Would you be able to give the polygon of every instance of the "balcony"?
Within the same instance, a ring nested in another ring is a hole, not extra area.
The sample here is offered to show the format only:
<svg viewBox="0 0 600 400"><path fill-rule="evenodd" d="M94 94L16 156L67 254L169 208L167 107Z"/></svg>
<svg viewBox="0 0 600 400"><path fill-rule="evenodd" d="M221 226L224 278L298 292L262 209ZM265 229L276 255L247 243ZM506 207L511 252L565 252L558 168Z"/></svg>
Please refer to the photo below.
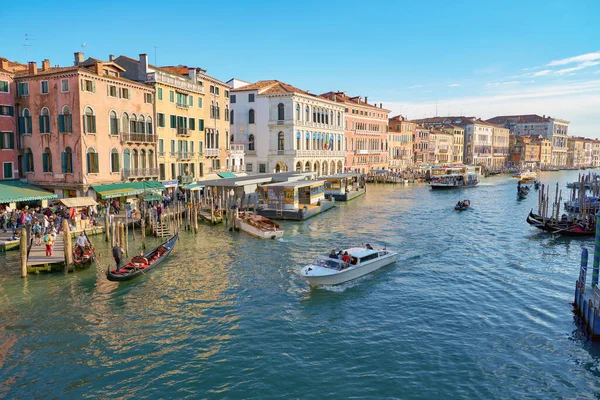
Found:
<svg viewBox="0 0 600 400"><path fill-rule="evenodd" d="M385 154L388 152L381 150L355 150L355 155L366 155L381 154Z"/></svg>
<svg viewBox="0 0 600 400"><path fill-rule="evenodd" d="M187 127L177 127L176 129L177 131L177 135L189 136L190 135L189 130Z"/></svg>
<svg viewBox="0 0 600 400"><path fill-rule="evenodd" d="M189 160L193 158L195 153L193 152L183 151L179 151L181 152L173 153L172 152L172 156L173 156L178 160Z"/></svg>
<svg viewBox="0 0 600 400"><path fill-rule="evenodd" d="M232 155L243 155L244 153L244 145L242 144L232 144L234 143L230 144L229 154Z"/></svg>
<svg viewBox="0 0 600 400"><path fill-rule="evenodd" d="M293 120L291 119L287 119L283 120L269 120L269 125L281 125L279 126L287 125L291 125L293 124Z"/></svg>
<svg viewBox="0 0 600 400"><path fill-rule="evenodd" d="M208 157L218 157L220 152L220 149L216 148L209 148L205 149L205 156Z"/></svg>
<svg viewBox="0 0 600 400"><path fill-rule="evenodd" d="M383 135L386 133L378 131L366 130L356 129L354 132L357 134L376 135Z"/></svg>
<svg viewBox="0 0 600 400"><path fill-rule="evenodd" d="M295 154L296 157L345 157L345 152L343 151L319 150L298 150L296 151L292 150Z"/></svg>
<svg viewBox="0 0 600 400"><path fill-rule="evenodd" d="M158 153L158 157L165 157L166 153L163 151L159 151Z"/></svg>
<svg viewBox="0 0 600 400"><path fill-rule="evenodd" d="M184 103L177 102L176 105L177 108L186 109L190 108L189 107L188 104Z"/></svg>
<svg viewBox="0 0 600 400"><path fill-rule="evenodd" d="M121 171L122 179L124 180L134 178L158 177L159 173L159 168L123 168Z"/></svg>
<svg viewBox="0 0 600 400"><path fill-rule="evenodd" d="M121 132L120 134L122 142L133 143L152 144L157 142L157 135L151 134L139 133L135 133Z"/></svg>
<svg viewBox="0 0 600 400"><path fill-rule="evenodd" d="M156 72L146 73L146 82L153 82L164 83L185 90L192 91L200 93L204 93L204 89L203 85L200 85L191 81L185 77L174 77L173 75L165 73L161 71L154 71Z"/></svg>

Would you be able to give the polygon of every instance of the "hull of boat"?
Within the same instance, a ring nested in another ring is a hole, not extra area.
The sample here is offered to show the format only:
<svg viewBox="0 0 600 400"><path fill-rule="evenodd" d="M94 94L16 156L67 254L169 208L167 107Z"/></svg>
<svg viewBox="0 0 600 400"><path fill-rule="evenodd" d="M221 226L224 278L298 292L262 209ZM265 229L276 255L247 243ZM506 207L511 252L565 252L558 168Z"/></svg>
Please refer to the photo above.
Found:
<svg viewBox="0 0 600 400"><path fill-rule="evenodd" d="M388 257L383 257L371 263L354 268L352 267L330 275L314 276L308 276L303 274L304 278L308 281L310 285L317 286L330 286L337 285L354 280L377 270L385 266L395 263L398 258L398 253L389 255Z"/></svg>
<svg viewBox="0 0 600 400"><path fill-rule="evenodd" d="M430 183L431 189L436 190L456 189L469 188L477 186L478 183L466 185L452 185L438 184L432 183L431 185Z"/></svg>
<svg viewBox="0 0 600 400"><path fill-rule="evenodd" d="M238 223L241 230L251 235L258 237L262 239L278 239L283 237L284 232L282 229L278 230L263 230L251 225L246 223L242 220L238 218Z"/></svg>

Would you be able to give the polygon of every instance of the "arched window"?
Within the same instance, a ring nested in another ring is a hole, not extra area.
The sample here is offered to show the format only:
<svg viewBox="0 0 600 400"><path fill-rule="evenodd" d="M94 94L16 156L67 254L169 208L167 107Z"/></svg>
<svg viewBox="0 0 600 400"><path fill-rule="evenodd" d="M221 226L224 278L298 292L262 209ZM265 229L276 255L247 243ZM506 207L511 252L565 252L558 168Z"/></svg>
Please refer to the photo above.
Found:
<svg viewBox="0 0 600 400"><path fill-rule="evenodd" d="M230 143L234 142L234 135L232 135L234 134L230 135Z"/></svg>
<svg viewBox="0 0 600 400"><path fill-rule="evenodd" d="M138 119L138 133L144 134L146 133L145 130L146 127L145 122L145 118L142 114Z"/></svg>
<svg viewBox="0 0 600 400"><path fill-rule="evenodd" d="M24 157L24 166L25 172L34 172L34 163L32 151L29 147L25 150Z"/></svg>
<svg viewBox="0 0 600 400"><path fill-rule="evenodd" d="M305 111L305 121L309 122L310 120L310 110L308 106L306 106Z"/></svg>
<svg viewBox="0 0 600 400"><path fill-rule="evenodd" d="M126 170L130 170L131 168L131 156L130 151L129 149L125 149L123 153L123 168Z"/></svg>
<svg viewBox="0 0 600 400"><path fill-rule="evenodd" d="M111 157L110 161L111 165L111 172L114 173L118 173L120 169L119 157L119 153L117 149L113 148L111 151Z"/></svg>
<svg viewBox="0 0 600 400"><path fill-rule="evenodd" d="M119 135L119 120L117 114L113 109L109 114L110 118L109 123L110 121L110 135L117 136Z"/></svg>
<svg viewBox="0 0 600 400"><path fill-rule="evenodd" d="M50 149L47 147L42 154L43 172L46 173L51 173L52 171L52 158Z"/></svg>
<svg viewBox="0 0 600 400"><path fill-rule="evenodd" d="M72 116L70 110L70 108L66 105L62 107L62 112L58 117L59 132L62 133L72 133Z"/></svg>
<svg viewBox="0 0 600 400"><path fill-rule="evenodd" d="M337 125L340 126L341 126L341 114L339 111L337 114Z"/></svg>
<svg viewBox="0 0 600 400"><path fill-rule="evenodd" d="M27 108L25 108L22 113L22 117L19 118L19 130L21 134L31 134L32 132L32 120L30 112Z"/></svg>
<svg viewBox="0 0 600 400"><path fill-rule="evenodd" d="M300 120L301 114L300 106L299 103L296 107L296 120Z"/></svg>
<svg viewBox="0 0 600 400"><path fill-rule="evenodd" d="M129 131L129 118L128 114L124 112L122 115L122 129L124 133L128 133Z"/></svg>
<svg viewBox="0 0 600 400"><path fill-rule="evenodd" d="M230 113L230 124L234 124L234 110L231 110Z"/></svg>
<svg viewBox="0 0 600 400"><path fill-rule="evenodd" d="M305 150L310 150L310 134L308 131L306 134L305 146Z"/></svg>
<svg viewBox="0 0 600 400"><path fill-rule="evenodd" d="M329 124L333 124L334 122L334 114L332 110L330 113L330 117L328 122Z"/></svg>
<svg viewBox="0 0 600 400"><path fill-rule="evenodd" d="M220 107L218 103L215 104L215 109L216 119L220 119Z"/></svg>
<svg viewBox="0 0 600 400"><path fill-rule="evenodd" d="M144 169L147 168L147 163L146 154L145 150L142 149L140 152L140 168Z"/></svg>
<svg viewBox="0 0 600 400"><path fill-rule="evenodd" d="M98 163L99 165L98 159L98 155L95 149L91 147L87 150L86 154L87 168L87 172L88 174L93 173L97 173L99 172Z"/></svg>
<svg viewBox="0 0 600 400"><path fill-rule="evenodd" d="M92 108L88 106L88 107L85 108L84 112L83 121L84 129L84 133L96 133L96 122L94 112Z"/></svg>
<svg viewBox="0 0 600 400"><path fill-rule="evenodd" d="M137 150L134 149L132 152L132 167L135 171L136 170L139 168L139 163L138 154Z"/></svg>
<svg viewBox="0 0 600 400"><path fill-rule="evenodd" d="M156 168L155 167L154 153L153 150L148 150L148 168L152 169Z"/></svg>
<svg viewBox="0 0 600 400"><path fill-rule="evenodd" d="M248 138L249 138L248 150L250 151L254 151L255 149L255 138L253 134L250 134Z"/></svg>
<svg viewBox="0 0 600 400"><path fill-rule="evenodd" d="M61 157L61 161L62 173L73 173L73 168L72 151L70 147L66 147L64 152L62 152Z"/></svg>
<svg viewBox="0 0 600 400"><path fill-rule="evenodd" d="M297 132L296 137L297 137L296 144L296 150L301 150L301 139L302 135L301 132Z"/></svg>
<svg viewBox="0 0 600 400"><path fill-rule="evenodd" d="M229 121L230 119L229 109L226 105L225 112L225 121ZM230 123L233 124L233 122Z"/></svg>
<svg viewBox="0 0 600 400"><path fill-rule="evenodd" d="M153 124L152 117L148 116L147 119L147 123L146 121L147 128L146 130L147 134L152 135L153 135Z"/></svg>
<svg viewBox="0 0 600 400"><path fill-rule="evenodd" d="M285 115L283 102L278 104L278 110L277 108L278 114L278 120L280 120L280 121L285 119Z"/></svg>
<svg viewBox="0 0 600 400"><path fill-rule="evenodd" d="M278 150L282 151L283 150L285 149L284 137L284 133L283 132L279 132L278 135Z"/></svg>
<svg viewBox="0 0 600 400"><path fill-rule="evenodd" d="M50 113L48 108L44 107L41 111L39 118L40 132L41 134L50 133Z"/></svg>
<svg viewBox="0 0 600 400"><path fill-rule="evenodd" d="M250 124L254 124L255 122L255 111L252 109L249 110L249 114L248 123Z"/></svg>
<svg viewBox="0 0 600 400"><path fill-rule="evenodd" d="M137 133L137 118L136 114L132 114L130 120L130 133Z"/></svg>

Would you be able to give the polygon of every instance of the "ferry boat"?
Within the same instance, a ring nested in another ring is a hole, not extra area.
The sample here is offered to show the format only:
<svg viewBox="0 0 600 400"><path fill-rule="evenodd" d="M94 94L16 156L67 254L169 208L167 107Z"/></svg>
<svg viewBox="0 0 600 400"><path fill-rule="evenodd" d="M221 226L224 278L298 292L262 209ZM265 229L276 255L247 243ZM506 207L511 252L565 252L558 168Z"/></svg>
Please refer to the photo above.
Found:
<svg viewBox="0 0 600 400"><path fill-rule="evenodd" d="M528 184L532 183L536 180L537 176L536 172L527 170L528 171L523 171L515 174L514 173L513 178L520 179L518 180L522 183Z"/></svg>
<svg viewBox="0 0 600 400"><path fill-rule="evenodd" d="M457 167L437 168L431 170L431 176L430 187L433 189L451 189L473 187L479 184L479 174L474 167L469 167L465 166L463 167Z"/></svg>
<svg viewBox="0 0 600 400"><path fill-rule="evenodd" d="M264 239L277 239L283 237L284 231L280 226L264 216L254 214L250 212L241 212L236 218L236 225L243 231L251 235Z"/></svg>
<svg viewBox="0 0 600 400"><path fill-rule="evenodd" d="M343 250L343 254L348 253L348 259L339 259L326 256L317 256L315 260L310 264L302 268L301 274L311 285L318 286L328 286L341 284L356 279L397 261L398 253L394 251L383 249L364 248L360 247Z"/></svg>

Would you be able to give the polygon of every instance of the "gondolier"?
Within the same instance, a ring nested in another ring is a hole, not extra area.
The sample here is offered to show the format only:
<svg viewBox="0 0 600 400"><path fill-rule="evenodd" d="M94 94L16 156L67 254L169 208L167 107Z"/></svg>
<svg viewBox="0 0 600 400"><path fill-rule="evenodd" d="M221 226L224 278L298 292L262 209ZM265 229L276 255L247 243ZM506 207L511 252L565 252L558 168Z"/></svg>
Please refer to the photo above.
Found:
<svg viewBox="0 0 600 400"><path fill-rule="evenodd" d="M116 265L116 269L117 273L119 273L121 269L122 264L123 256L125 252L120 246L116 245L115 245L112 250L113 257L115 261Z"/></svg>
<svg viewBox="0 0 600 400"><path fill-rule="evenodd" d="M86 246L90 246L90 244L84 232L82 231L80 235L77 237L76 241L76 245L79 251L83 254L86 248Z"/></svg>

